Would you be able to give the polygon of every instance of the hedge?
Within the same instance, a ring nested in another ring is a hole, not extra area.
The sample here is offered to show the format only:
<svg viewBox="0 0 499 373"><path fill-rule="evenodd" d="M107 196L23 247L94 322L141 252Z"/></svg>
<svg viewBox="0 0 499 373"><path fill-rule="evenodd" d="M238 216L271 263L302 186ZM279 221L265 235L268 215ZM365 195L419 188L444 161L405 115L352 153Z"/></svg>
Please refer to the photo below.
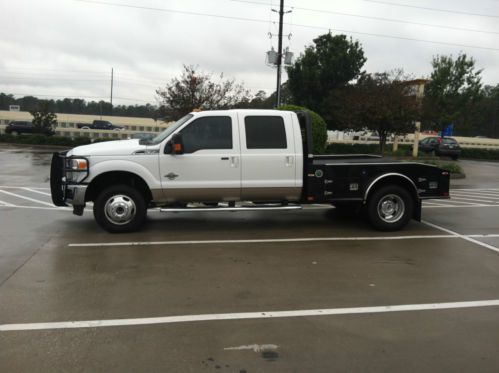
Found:
<svg viewBox="0 0 499 373"><path fill-rule="evenodd" d="M304 110L309 112L311 116L312 122L312 130L313 152L315 154L324 154L326 150L327 134L327 126L323 118L319 114L304 107L299 106L295 105L284 105L279 107L279 110L300 111Z"/></svg>
<svg viewBox="0 0 499 373"><path fill-rule="evenodd" d="M26 144L29 145L43 145L64 146L73 147L90 144L90 143L106 141L113 141L110 139L96 139L92 141L87 137L77 137L73 139L68 137L54 136L48 136L36 134L34 135L24 135L14 136L7 134L2 134L0 137L0 143Z"/></svg>

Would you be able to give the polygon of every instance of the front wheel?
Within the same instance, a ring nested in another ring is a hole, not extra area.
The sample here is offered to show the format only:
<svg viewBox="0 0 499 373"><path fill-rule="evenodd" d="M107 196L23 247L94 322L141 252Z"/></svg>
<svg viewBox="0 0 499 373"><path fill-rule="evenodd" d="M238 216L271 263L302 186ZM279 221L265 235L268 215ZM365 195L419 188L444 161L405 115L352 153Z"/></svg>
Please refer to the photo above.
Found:
<svg viewBox="0 0 499 373"><path fill-rule="evenodd" d="M394 185L383 187L375 191L369 198L367 204L367 212L368 218L373 227L382 231L395 231L401 229L408 223L412 216L414 207L413 199L407 190L399 186Z"/></svg>
<svg viewBox="0 0 499 373"><path fill-rule="evenodd" d="M147 212L146 202L142 193L127 185L114 185L103 190L97 197L94 202L93 210L95 219L100 226L109 232L114 233L121 233L134 231L140 228L143 224L145 220Z"/></svg>

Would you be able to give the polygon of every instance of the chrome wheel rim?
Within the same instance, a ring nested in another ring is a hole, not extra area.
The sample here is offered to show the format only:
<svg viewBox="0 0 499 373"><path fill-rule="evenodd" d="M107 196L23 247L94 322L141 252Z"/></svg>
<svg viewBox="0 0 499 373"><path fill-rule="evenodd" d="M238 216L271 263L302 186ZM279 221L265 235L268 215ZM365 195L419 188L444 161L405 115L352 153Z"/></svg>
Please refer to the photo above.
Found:
<svg viewBox="0 0 499 373"><path fill-rule="evenodd" d="M124 225L132 221L136 214L136 206L133 200L129 197L125 195L115 195L108 199L104 207L105 214L107 219L112 223L118 225Z"/></svg>
<svg viewBox="0 0 499 373"><path fill-rule="evenodd" d="M404 214L405 210L405 204L402 198L395 194L389 194L382 197L379 201L377 206L378 216L385 222L390 223L394 223L400 220Z"/></svg>

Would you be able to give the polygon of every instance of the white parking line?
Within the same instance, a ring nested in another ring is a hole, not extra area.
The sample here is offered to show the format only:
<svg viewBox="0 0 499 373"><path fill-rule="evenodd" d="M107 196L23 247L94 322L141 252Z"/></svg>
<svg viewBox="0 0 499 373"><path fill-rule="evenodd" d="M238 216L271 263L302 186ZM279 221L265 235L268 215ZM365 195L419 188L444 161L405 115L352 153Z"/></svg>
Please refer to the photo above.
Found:
<svg viewBox="0 0 499 373"><path fill-rule="evenodd" d="M392 312L425 311L490 307L495 307L499 306L499 300L488 300L436 303L359 307L345 308L313 309L303 310L273 311L209 314L187 315L143 318L114 319L100 320L72 321L32 323L4 324L0 325L0 332L19 331L64 329L95 328L118 326L130 326L160 324L183 323L191 322L233 320L256 319L284 318L295 317L308 317L342 315L351 315L385 313Z"/></svg>
<svg viewBox="0 0 499 373"><path fill-rule="evenodd" d="M0 189L0 193L2 193L19 198L27 200L33 202L49 206L53 207L54 206L53 204L42 201L28 197L27 197L17 194L5 191Z"/></svg>
<svg viewBox="0 0 499 373"><path fill-rule="evenodd" d="M21 189L25 189L24 190L36 193L47 196L51 196L51 194L49 193L42 192L34 189L32 188L24 187Z"/></svg>
<svg viewBox="0 0 499 373"><path fill-rule="evenodd" d="M397 236L381 236L359 237L317 237L295 238L271 239L256 239L212 240L197 240L175 241L145 241L123 242L111 242L89 243L71 243L67 245L70 247L88 247L121 246L143 246L166 245L186 245L209 244L235 244L258 243L275 243L298 242L315 242L338 241L359 241L400 240L426 239L445 238L456 238L458 237L452 234L448 235L419 235Z"/></svg>
<svg viewBox="0 0 499 373"><path fill-rule="evenodd" d="M0 206L7 207L12 207L15 206L9 203L4 201L0 201Z"/></svg>
<svg viewBox="0 0 499 373"><path fill-rule="evenodd" d="M479 192L451 192L451 198L454 196L476 198L476 197L480 198L482 197L490 199L499 199L499 195L497 194L487 194Z"/></svg>
<svg viewBox="0 0 499 373"><path fill-rule="evenodd" d="M472 205L476 205L478 203L467 202L461 201L457 201L453 198L449 200L440 200L446 205L452 205L457 203L458 204Z"/></svg>
<svg viewBox="0 0 499 373"><path fill-rule="evenodd" d="M492 237L489 235L462 235L454 231L426 221L420 221L423 223L429 226L434 228L448 233L454 235L465 240L486 248L495 252L499 253L499 248L477 240L475 238L482 238Z"/></svg>
<svg viewBox="0 0 499 373"><path fill-rule="evenodd" d="M0 188L7 189L14 189L27 188L43 190L50 190L50 188L45 187L27 186L14 186L10 185L8 186L4 185L0 185Z"/></svg>
<svg viewBox="0 0 499 373"><path fill-rule="evenodd" d="M458 200L471 201L475 201L480 203L482 202L489 203L493 203L495 202L491 200L487 200L479 198L469 198L455 197L451 197L451 200Z"/></svg>

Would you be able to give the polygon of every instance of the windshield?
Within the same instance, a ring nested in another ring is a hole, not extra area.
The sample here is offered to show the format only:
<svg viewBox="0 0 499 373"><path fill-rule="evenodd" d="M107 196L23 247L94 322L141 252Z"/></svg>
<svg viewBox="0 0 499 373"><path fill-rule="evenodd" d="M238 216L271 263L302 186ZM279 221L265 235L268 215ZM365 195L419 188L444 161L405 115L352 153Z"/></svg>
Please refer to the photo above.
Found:
<svg viewBox="0 0 499 373"><path fill-rule="evenodd" d="M150 141L150 145L155 145L160 143L176 130L178 128L194 116L192 114L188 114L180 119L172 125L167 128L157 136Z"/></svg>

